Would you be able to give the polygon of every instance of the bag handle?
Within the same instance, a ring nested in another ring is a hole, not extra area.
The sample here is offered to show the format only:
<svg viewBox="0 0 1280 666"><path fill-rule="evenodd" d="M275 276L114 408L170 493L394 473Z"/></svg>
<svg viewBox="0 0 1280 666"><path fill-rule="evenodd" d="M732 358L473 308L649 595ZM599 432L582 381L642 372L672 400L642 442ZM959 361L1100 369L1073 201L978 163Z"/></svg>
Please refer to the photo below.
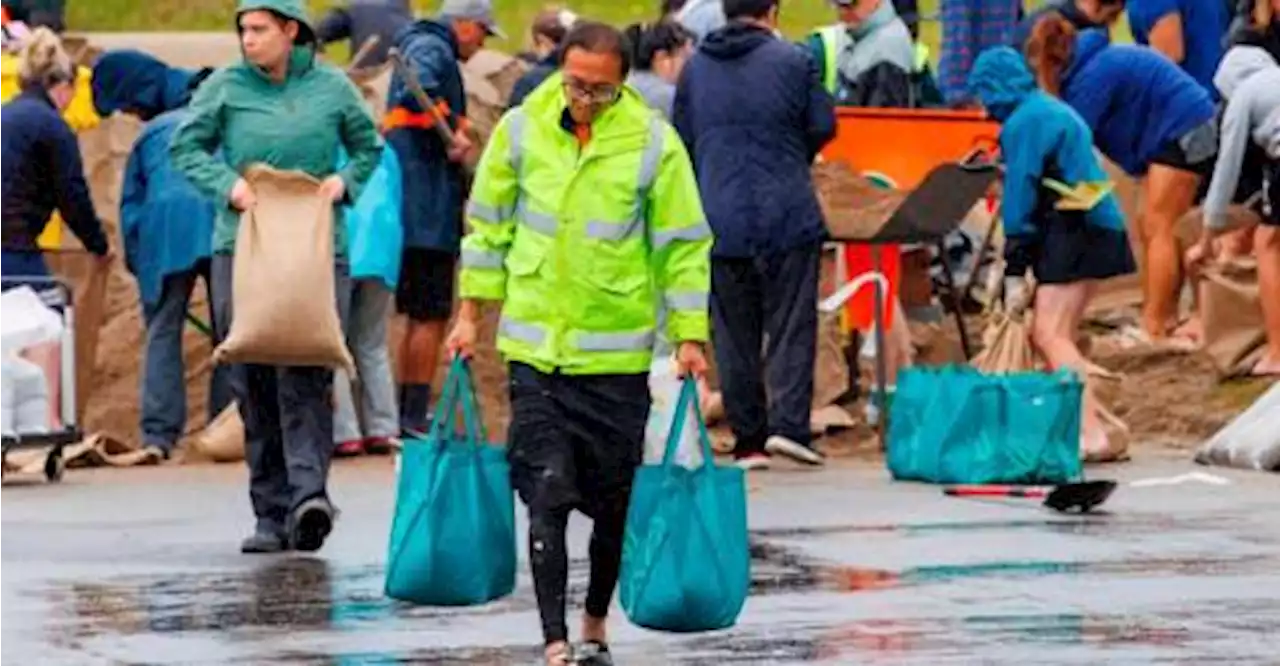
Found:
<svg viewBox="0 0 1280 666"><path fill-rule="evenodd" d="M471 372L467 360L456 356L452 361L446 377L445 387L437 407L428 437L440 438L454 431L456 414L460 409L468 443L475 446L484 445L487 437L483 423L479 417L479 406Z"/></svg>
<svg viewBox="0 0 1280 666"><path fill-rule="evenodd" d="M682 435L687 415L691 404L694 411L699 440L703 457L703 467L714 467L714 453L711 447L709 435L702 415L697 393L697 383L691 375L686 375L682 380L681 392L673 413L673 420L667 439L661 466L668 468L674 464L675 453Z"/></svg>

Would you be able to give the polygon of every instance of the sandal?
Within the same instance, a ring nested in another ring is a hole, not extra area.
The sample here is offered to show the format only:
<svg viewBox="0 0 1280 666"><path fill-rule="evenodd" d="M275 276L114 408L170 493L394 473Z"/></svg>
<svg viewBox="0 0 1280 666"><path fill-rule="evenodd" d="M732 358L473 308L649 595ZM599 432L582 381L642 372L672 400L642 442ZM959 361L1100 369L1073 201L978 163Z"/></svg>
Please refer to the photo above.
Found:
<svg viewBox="0 0 1280 666"><path fill-rule="evenodd" d="M614 662L609 651L607 644L599 641L585 641L580 645L576 651L576 658L574 663L584 666L613 666Z"/></svg>
<svg viewBox="0 0 1280 666"><path fill-rule="evenodd" d="M1200 348L1195 341L1170 335L1159 339L1152 338L1141 326L1131 325L1121 329L1115 334L1119 339L1119 343L1122 348L1129 349L1144 347L1154 351L1162 351L1180 353L1191 353Z"/></svg>

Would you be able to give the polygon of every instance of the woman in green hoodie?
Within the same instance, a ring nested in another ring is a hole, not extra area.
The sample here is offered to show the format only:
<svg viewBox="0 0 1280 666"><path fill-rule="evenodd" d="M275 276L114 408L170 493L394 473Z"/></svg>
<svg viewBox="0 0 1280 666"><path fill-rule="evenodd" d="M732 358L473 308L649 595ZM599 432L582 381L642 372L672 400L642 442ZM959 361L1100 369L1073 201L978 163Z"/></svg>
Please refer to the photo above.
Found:
<svg viewBox="0 0 1280 666"><path fill-rule="evenodd" d="M230 326L232 261L240 213L256 204L254 191L241 175L252 163L303 171L322 180L321 193L334 201L335 257L339 314L345 315L346 250L341 205L354 201L380 159L380 140L358 92L340 69L316 62L316 39L300 0L241 0L236 14L244 61L217 71L200 86L190 105L190 118L176 130L171 147L172 163L219 206L213 234L214 309L220 326ZM325 491L333 438L333 416L329 399L333 373L326 368L239 365L232 368L231 385L245 426L247 462L250 468L250 495L257 522L255 532L242 543L242 553L276 552L289 548L316 551L330 532L335 513ZM339 146L351 157L345 167L335 172Z"/></svg>

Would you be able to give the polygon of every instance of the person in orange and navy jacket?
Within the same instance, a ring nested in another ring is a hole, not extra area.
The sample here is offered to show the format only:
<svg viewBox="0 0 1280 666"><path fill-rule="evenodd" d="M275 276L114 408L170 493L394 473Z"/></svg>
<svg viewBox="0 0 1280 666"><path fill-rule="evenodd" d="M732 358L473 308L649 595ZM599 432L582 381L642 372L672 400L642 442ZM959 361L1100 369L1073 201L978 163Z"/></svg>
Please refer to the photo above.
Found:
<svg viewBox="0 0 1280 666"><path fill-rule="evenodd" d="M401 31L396 38L397 48L457 139L452 149L447 148L435 125L437 115L423 108L398 71L391 81L384 127L386 142L394 149L402 168L404 247L396 299L397 311L407 316L408 323L399 356L400 410L402 431L421 434L428 428L431 379L434 375L446 326L451 314L456 259L460 251L463 206L465 202L464 163L472 149L465 115L465 90L458 61L466 61L480 49L488 36L502 36L494 21L491 0L446 0L436 18L417 21Z"/></svg>

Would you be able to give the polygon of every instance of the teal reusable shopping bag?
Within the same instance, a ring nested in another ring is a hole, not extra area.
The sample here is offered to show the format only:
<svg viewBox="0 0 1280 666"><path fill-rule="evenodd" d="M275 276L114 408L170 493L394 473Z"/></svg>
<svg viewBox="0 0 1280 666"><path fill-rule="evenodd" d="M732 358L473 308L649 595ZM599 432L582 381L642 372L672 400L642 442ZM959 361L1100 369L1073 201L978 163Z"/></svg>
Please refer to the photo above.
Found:
<svg viewBox="0 0 1280 666"><path fill-rule="evenodd" d="M1079 480L1081 473L1079 446L1082 385L1075 373L1022 372L996 375L986 374L964 365L938 368L910 368L900 373L889 422L886 454L889 470L895 479L950 484L1056 484Z"/></svg>
<svg viewBox="0 0 1280 666"><path fill-rule="evenodd" d="M454 360L428 436L404 441L395 511L391 531L384 592L392 598L424 605L457 606L482 604L512 593L515 584L516 556L514 501L504 449L486 444L473 386L465 361ZM456 412L461 411L465 434L456 434L454 424Z"/></svg>
<svg viewBox="0 0 1280 666"><path fill-rule="evenodd" d="M627 519L620 580L620 602L631 622L649 629L677 632L709 631L733 626L748 596L750 580L745 473L737 467L717 467L700 411L696 411L703 465L691 470L674 463L687 409L699 410L695 382L684 380L661 464L641 466L636 473Z"/></svg>

